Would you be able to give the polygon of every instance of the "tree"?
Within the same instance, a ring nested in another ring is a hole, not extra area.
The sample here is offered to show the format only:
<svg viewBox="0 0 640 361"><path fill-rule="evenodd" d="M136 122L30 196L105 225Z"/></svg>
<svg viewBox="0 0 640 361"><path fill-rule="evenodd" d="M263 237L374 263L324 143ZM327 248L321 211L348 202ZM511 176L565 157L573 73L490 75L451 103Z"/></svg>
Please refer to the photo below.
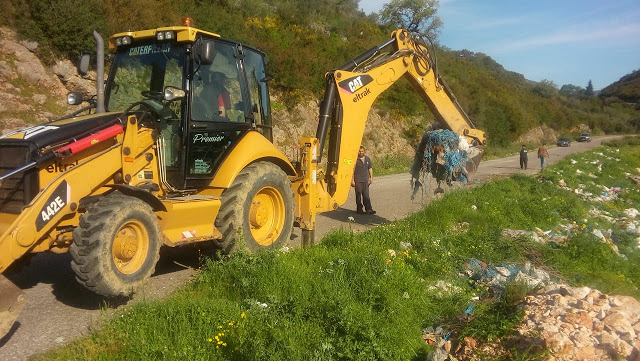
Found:
<svg viewBox="0 0 640 361"><path fill-rule="evenodd" d="M563 95L570 97L576 97L581 95L585 93L585 89L579 86L578 86L571 84L564 84L560 89L560 93Z"/></svg>
<svg viewBox="0 0 640 361"><path fill-rule="evenodd" d="M556 85L553 81L546 79L544 79L535 85L533 91L537 94L541 96L546 98L550 98L557 93L558 90Z"/></svg>
<svg viewBox="0 0 640 361"><path fill-rule="evenodd" d="M588 84L585 91L585 95L589 96L593 96L594 95L594 91L593 86L591 79L588 82Z"/></svg>
<svg viewBox="0 0 640 361"><path fill-rule="evenodd" d="M380 18L385 25L404 28L411 32L415 32L435 42L442 26L442 22L438 16L436 16L438 0L393 0L384 6L380 13Z"/></svg>

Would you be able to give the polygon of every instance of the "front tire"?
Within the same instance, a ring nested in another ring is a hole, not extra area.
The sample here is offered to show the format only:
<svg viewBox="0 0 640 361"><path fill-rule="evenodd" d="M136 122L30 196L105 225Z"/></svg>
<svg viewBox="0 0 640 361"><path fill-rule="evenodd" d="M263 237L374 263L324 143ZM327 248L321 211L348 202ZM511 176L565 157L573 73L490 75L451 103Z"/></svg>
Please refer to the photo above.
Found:
<svg viewBox="0 0 640 361"><path fill-rule="evenodd" d="M152 275L159 257L160 243L160 230L156 215L148 204L139 199L114 192L104 197L90 206L86 213L80 216L80 224L73 232L74 240L70 247L72 258L71 266L75 273L77 281L88 289L98 294L108 297L129 296L147 279Z"/></svg>
<svg viewBox="0 0 640 361"><path fill-rule="evenodd" d="M222 193L221 207L214 225L219 229L223 236L222 240L217 241L218 246L223 254L228 254L238 242L242 238L249 251L254 252L278 247L289 238L293 228L294 212L293 190L285 172L273 163L265 162L258 162L248 166L239 173L231 186Z"/></svg>

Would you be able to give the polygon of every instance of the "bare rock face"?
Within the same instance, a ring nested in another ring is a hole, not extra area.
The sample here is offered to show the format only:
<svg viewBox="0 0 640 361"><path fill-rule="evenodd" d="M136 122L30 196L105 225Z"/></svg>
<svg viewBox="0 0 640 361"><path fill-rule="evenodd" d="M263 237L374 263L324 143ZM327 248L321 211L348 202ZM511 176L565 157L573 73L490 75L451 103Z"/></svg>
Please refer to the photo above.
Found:
<svg viewBox="0 0 640 361"><path fill-rule="evenodd" d="M71 62L63 62L62 70L57 72L42 65L34 52L38 46L36 42L25 40L19 41L15 33L11 29L0 28L0 132L4 134L22 128L53 120L78 108L66 105L66 94L70 91L82 91L88 96L95 93L95 82L80 78ZM64 85L70 85L68 90ZM60 76L58 72L65 75Z"/></svg>
<svg viewBox="0 0 640 361"><path fill-rule="evenodd" d="M0 55L7 57L11 57L15 59L14 63L16 74L26 80L32 85L45 88L54 94L61 96L65 95L67 91L57 78L51 76L49 71L44 67L36 56L23 43L28 45L32 49L37 48L37 43L31 42L22 43L17 42L15 33L11 30L4 28L2 30L2 39L0 39Z"/></svg>
<svg viewBox="0 0 640 361"><path fill-rule="evenodd" d="M298 148L298 142L301 137L315 137L318 125L319 111L319 103L313 99L296 105L292 111L282 110L274 110L272 115L274 134L274 143L291 159L298 158L294 155ZM405 127L403 123L388 116L381 116L373 111L369 113L364 132L362 144L367 149L367 153L372 159L374 163L387 155L403 154L412 157L414 154L414 150L406 139L400 136ZM272 101L278 101L277 97L273 97Z"/></svg>
<svg viewBox="0 0 640 361"><path fill-rule="evenodd" d="M85 97L89 97L96 93L95 73L92 80L90 79L91 75L89 75L85 78L81 77L77 72L77 68L73 65L71 61L65 59L57 61L52 70L59 78L69 91L77 91L82 92Z"/></svg>
<svg viewBox="0 0 640 361"><path fill-rule="evenodd" d="M526 337L542 339L553 354L548 360L636 360L640 354L640 340L638 333L640 326L640 303L631 296L609 296L587 287L574 288L569 286L551 284L536 294L526 297L522 304L525 310L525 321L519 328L520 334Z"/></svg>

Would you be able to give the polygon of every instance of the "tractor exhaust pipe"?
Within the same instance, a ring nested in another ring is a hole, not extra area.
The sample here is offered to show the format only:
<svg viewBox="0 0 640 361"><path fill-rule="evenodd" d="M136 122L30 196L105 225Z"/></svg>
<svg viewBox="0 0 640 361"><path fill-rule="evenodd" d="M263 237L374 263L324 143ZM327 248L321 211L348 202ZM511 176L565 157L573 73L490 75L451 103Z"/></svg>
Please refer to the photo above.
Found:
<svg viewBox="0 0 640 361"><path fill-rule="evenodd" d="M104 96L104 43L103 39L98 32L94 30L93 35L96 41L97 53L97 65L96 86L97 90L96 109L96 113L105 113Z"/></svg>

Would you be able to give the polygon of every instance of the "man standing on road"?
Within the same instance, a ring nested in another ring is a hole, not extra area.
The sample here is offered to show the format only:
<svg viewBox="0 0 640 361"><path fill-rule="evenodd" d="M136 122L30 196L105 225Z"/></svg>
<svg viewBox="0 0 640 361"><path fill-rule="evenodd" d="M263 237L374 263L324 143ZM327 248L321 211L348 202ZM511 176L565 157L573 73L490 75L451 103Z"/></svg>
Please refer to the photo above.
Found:
<svg viewBox="0 0 640 361"><path fill-rule="evenodd" d="M543 144L538 150L538 158L540 158L541 164L541 169L543 169L545 165L545 162L546 158L549 158L549 154L545 143L543 143Z"/></svg>
<svg viewBox="0 0 640 361"><path fill-rule="evenodd" d="M520 167L525 170L527 169L528 157L528 153L527 149L525 145L522 145L522 147L520 153Z"/></svg>
<svg viewBox="0 0 640 361"><path fill-rule="evenodd" d="M355 187L357 213L362 214L366 213L372 215L376 213L372 208L369 193L369 185L372 184L373 176L371 161L369 157L365 155L365 150L364 146L360 146L351 183L352 187ZM364 205L364 212L363 209L363 203Z"/></svg>

